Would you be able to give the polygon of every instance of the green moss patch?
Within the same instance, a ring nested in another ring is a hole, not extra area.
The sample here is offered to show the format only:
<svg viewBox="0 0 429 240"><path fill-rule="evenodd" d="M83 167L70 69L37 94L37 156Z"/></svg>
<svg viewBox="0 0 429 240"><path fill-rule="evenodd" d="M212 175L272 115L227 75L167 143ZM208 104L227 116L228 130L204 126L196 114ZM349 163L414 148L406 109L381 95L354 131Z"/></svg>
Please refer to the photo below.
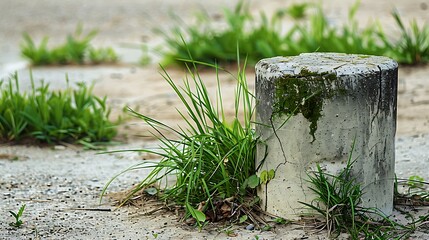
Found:
<svg viewBox="0 0 429 240"><path fill-rule="evenodd" d="M277 80L275 84L275 100L273 116L291 115L296 115L300 112L310 123L310 133L313 138L313 143L315 139L315 133L317 129L317 122L322 115L323 103L325 99L329 99L340 94L345 95L345 89L343 88L332 87L333 82L337 79L336 73L314 73L307 70L303 69L299 75L293 76L285 76Z"/></svg>

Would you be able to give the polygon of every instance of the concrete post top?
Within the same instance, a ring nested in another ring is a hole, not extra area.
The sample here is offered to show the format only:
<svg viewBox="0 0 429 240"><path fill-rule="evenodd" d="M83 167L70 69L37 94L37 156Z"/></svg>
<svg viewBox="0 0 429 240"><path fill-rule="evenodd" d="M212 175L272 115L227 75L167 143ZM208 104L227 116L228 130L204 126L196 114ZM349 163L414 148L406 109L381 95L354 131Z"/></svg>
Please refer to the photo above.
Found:
<svg viewBox="0 0 429 240"><path fill-rule="evenodd" d="M319 74L333 73L338 76L356 74L364 74L368 72L376 72L387 69L394 69L398 67L398 63L388 57L365 55L352 54L336 53L303 53L297 56L285 57L276 57L263 59L257 63L256 68L258 72L270 75L274 77L282 75L296 76L305 75L306 73Z"/></svg>

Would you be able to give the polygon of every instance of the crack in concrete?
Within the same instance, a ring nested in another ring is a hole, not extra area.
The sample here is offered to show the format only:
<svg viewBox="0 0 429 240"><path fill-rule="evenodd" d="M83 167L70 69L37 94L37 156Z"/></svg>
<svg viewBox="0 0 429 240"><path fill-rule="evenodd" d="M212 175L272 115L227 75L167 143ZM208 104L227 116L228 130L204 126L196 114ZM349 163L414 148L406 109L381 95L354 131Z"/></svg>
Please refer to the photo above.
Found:
<svg viewBox="0 0 429 240"><path fill-rule="evenodd" d="M371 127L373 124L374 120L375 120L379 113L380 109L382 106L382 90L384 83L383 85L382 73L382 69L377 64L377 68L379 69L378 79L379 81L378 98L377 107L376 111L371 120ZM372 126L371 128L370 127L371 131L370 135L372 132Z"/></svg>
<svg viewBox="0 0 429 240"><path fill-rule="evenodd" d="M278 164L275 169L275 172L277 172L277 170L281 165L285 165L287 162L286 154L285 153L282 142L280 139L280 138L277 133L277 131L274 125L273 120L271 115L270 119L270 123L273 130L273 132L275 136L279 143L282 154L284 158L284 162Z"/></svg>

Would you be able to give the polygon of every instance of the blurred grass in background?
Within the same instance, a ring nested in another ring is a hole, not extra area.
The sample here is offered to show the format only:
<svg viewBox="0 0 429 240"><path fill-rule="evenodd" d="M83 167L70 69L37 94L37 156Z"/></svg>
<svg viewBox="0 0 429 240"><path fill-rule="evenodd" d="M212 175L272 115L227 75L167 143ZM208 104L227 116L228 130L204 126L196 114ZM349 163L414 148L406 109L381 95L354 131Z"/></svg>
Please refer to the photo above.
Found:
<svg viewBox="0 0 429 240"><path fill-rule="evenodd" d="M176 27L166 31L158 29L157 32L166 40L166 46L160 49L163 56L162 65L180 64L180 59L187 59L190 53L195 61L225 64L229 64L237 61L236 51L238 44L241 58L247 57L249 64L254 64L261 59L276 56L291 56L306 52L338 52L354 54L382 55L390 57L402 64L416 65L429 62L429 29L428 25L419 26L416 21L412 21L408 27L404 25L400 16L395 10L392 14L396 24L402 33L398 38L391 38L385 33L381 24L376 21L363 28L359 26L359 20L355 16L361 2L357 1L349 10L348 20L344 25L335 26L330 23L320 5L307 3L293 4L287 8L278 10L270 19L262 11L257 17L252 15L247 4L243 0L233 10L225 9L223 15L227 25L225 29L220 29L211 23L211 18L206 14L198 16L198 24L188 25L178 19ZM312 10L310 15L307 13Z"/></svg>

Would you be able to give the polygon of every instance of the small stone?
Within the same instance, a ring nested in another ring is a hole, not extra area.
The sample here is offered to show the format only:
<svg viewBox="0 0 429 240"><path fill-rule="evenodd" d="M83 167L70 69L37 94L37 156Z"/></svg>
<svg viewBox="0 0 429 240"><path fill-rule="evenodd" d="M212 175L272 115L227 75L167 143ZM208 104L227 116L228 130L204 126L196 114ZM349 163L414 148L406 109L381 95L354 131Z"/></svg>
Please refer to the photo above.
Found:
<svg viewBox="0 0 429 240"><path fill-rule="evenodd" d="M55 145L54 148L54 150L64 150L67 148L65 146L61 145Z"/></svg>
<svg viewBox="0 0 429 240"><path fill-rule="evenodd" d="M255 226L252 224L250 224L246 226L246 230L254 230Z"/></svg>

